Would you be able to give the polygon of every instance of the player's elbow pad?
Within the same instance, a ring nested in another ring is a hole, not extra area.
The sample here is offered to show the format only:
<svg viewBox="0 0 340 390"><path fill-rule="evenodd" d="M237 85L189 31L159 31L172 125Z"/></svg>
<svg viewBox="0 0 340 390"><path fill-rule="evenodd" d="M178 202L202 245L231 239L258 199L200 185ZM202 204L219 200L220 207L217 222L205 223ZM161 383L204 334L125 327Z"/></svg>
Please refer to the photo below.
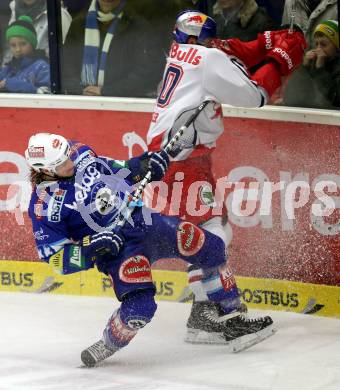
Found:
<svg viewBox="0 0 340 390"><path fill-rule="evenodd" d="M86 260L82 252L82 248L78 245L65 245L63 249L59 250L58 252L53 255L49 257L48 263L51 265L55 272L59 274L66 275L78 272L89 269L94 267L94 263L90 260Z"/></svg>

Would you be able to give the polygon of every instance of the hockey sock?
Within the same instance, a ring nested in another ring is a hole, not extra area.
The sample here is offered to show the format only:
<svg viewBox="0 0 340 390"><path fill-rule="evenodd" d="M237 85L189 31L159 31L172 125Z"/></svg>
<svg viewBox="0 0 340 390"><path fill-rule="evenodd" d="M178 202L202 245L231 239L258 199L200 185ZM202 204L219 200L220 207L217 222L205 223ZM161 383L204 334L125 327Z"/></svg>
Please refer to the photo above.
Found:
<svg viewBox="0 0 340 390"><path fill-rule="evenodd" d="M103 338L106 345L112 348L121 348L129 344L129 343L137 333L139 329L143 328L148 322L150 322L156 310L157 306L154 300L154 291L146 290L129 294L123 301L120 308L112 315L104 331Z"/></svg>
<svg viewBox="0 0 340 390"><path fill-rule="evenodd" d="M189 286L195 298L195 301L205 301L209 300L205 289L202 283L203 276L203 272L201 268L197 268L196 266L190 265L188 268L188 278Z"/></svg>
<svg viewBox="0 0 340 390"><path fill-rule="evenodd" d="M219 303L221 307L226 314L231 312L238 308L241 304L241 303L235 279L232 272L230 268L225 264L225 265L218 267L203 270L203 277L202 282L209 300Z"/></svg>

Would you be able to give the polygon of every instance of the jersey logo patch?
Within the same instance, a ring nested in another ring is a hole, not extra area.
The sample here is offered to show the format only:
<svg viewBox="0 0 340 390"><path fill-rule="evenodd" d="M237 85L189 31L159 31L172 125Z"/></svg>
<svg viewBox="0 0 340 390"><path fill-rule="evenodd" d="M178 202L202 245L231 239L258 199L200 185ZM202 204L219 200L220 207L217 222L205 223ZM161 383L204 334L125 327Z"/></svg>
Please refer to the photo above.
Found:
<svg viewBox="0 0 340 390"><path fill-rule="evenodd" d="M67 191L62 189L56 189L51 197L50 201L48 205L48 220L51 222L60 222L62 208L66 194Z"/></svg>
<svg viewBox="0 0 340 390"><path fill-rule="evenodd" d="M117 201L115 194L113 194L110 188L104 187L99 189L96 195L95 202L96 208L100 214L105 215L109 214L113 211L115 207L119 207L119 200Z"/></svg>
<svg viewBox="0 0 340 390"><path fill-rule="evenodd" d="M38 198L36 203L34 206L34 212L36 216L37 219L39 220L43 219L44 214L43 210L43 206L45 202L47 195L47 193L45 189L44 189L40 191L39 190Z"/></svg>
<svg viewBox="0 0 340 390"><path fill-rule="evenodd" d="M215 113L210 119L212 120L222 118L223 116L222 106L220 104L214 103L213 108L213 109Z"/></svg>
<svg viewBox="0 0 340 390"><path fill-rule="evenodd" d="M128 283L145 283L152 282L152 278L151 269L149 261L145 256L141 255L137 255L132 257L131 257L124 261L121 265L119 271L119 276L122 281Z"/></svg>
<svg viewBox="0 0 340 390"><path fill-rule="evenodd" d="M41 226L40 229L34 232L33 233L35 239L39 241L42 241L50 237L46 233L45 235L43 230Z"/></svg>
<svg viewBox="0 0 340 390"><path fill-rule="evenodd" d="M88 150L77 157L74 163L76 166L77 171L80 172L84 170L87 166L95 161L95 155L93 151L92 150Z"/></svg>
<svg viewBox="0 0 340 390"><path fill-rule="evenodd" d="M199 196L201 203L210 207L215 207L216 205L213 192L212 191L211 186L207 185L202 185L199 189Z"/></svg>
<svg viewBox="0 0 340 390"><path fill-rule="evenodd" d="M219 269L220 275L220 279L224 290L228 292L229 291L236 287L236 282L232 272L230 268L226 265L224 265Z"/></svg>
<svg viewBox="0 0 340 390"><path fill-rule="evenodd" d="M205 241L205 236L203 231L199 228L193 224L189 222L182 222L179 226L177 230L177 243L179 251L183 256L192 256L199 252L203 245Z"/></svg>

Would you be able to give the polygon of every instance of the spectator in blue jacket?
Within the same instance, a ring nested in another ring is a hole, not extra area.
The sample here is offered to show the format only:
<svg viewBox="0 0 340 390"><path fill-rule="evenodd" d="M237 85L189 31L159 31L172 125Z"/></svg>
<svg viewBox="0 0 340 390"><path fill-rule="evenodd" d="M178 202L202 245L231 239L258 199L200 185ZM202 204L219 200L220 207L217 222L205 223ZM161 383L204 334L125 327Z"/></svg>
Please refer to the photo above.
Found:
<svg viewBox="0 0 340 390"><path fill-rule="evenodd" d="M37 42L37 35L31 18L27 16L21 16L18 20L12 23L6 30L6 39L9 45L12 56L12 58L4 67L0 68L0 92L30 93L48 93L50 90L50 69L49 64L44 52L40 50L36 50Z"/></svg>

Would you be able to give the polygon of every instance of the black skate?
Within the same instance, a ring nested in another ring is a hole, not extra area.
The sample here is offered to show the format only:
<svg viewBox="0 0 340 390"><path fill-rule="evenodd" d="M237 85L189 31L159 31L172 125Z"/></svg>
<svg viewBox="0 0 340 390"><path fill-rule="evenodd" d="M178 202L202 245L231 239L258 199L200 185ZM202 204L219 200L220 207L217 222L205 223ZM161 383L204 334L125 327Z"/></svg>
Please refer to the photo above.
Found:
<svg viewBox="0 0 340 390"><path fill-rule="evenodd" d="M103 340L100 340L81 352L81 359L84 364L88 367L94 367L96 364L101 362L114 354L118 349L111 349L109 348L105 345Z"/></svg>
<svg viewBox="0 0 340 390"><path fill-rule="evenodd" d="M227 350L231 352L238 352L248 348L260 342L274 334L273 323L272 319L268 316L262 318L250 319L247 316L247 309L245 305L241 305L239 309L229 314L221 314L221 310L219 305L213 302L206 301L204 302L194 302L190 316L187 323L187 332L185 340L190 343L223 344L227 345Z"/></svg>

